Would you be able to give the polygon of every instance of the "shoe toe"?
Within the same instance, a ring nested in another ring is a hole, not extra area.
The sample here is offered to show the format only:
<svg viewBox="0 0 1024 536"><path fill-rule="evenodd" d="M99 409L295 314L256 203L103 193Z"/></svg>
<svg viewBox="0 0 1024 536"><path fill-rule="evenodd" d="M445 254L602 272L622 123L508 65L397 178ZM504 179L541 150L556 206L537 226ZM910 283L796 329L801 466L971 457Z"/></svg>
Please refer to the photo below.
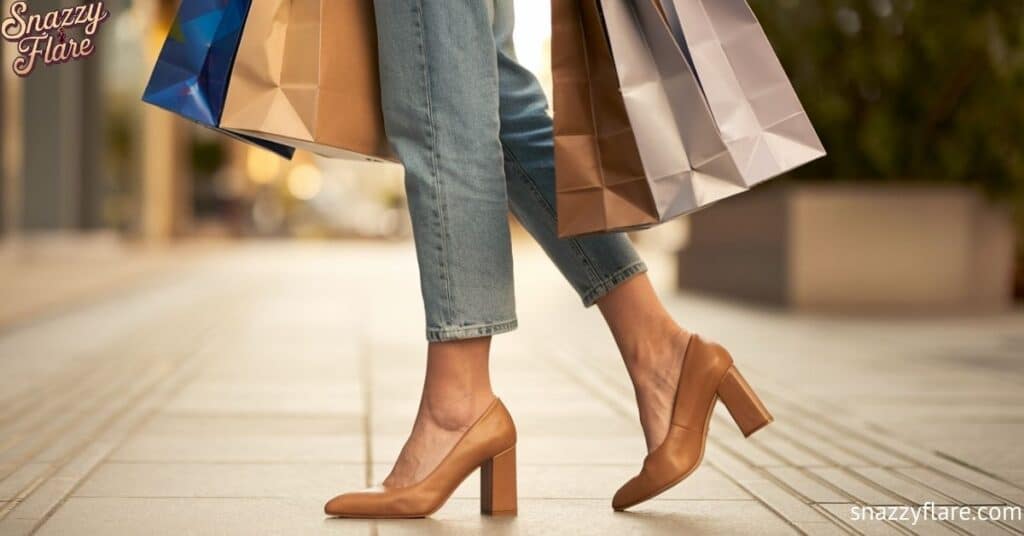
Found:
<svg viewBox="0 0 1024 536"><path fill-rule="evenodd" d="M638 503L642 491L639 477L633 477L622 486L615 494L612 501L613 510L619 511L624 510Z"/></svg>
<svg viewBox="0 0 1024 536"><path fill-rule="evenodd" d="M338 495L327 502L324 507L324 513L330 516L349 517L359 517L373 515L377 513L381 491L379 488L369 488L365 490Z"/></svg>

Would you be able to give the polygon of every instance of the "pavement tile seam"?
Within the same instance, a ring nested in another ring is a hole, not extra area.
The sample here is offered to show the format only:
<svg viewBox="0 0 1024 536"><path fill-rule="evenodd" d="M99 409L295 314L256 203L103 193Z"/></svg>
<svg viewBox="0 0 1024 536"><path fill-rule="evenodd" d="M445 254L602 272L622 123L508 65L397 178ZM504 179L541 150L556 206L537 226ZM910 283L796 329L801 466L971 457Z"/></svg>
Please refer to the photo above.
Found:
<svg viewBox="0 0 1024 536"><path fill-rule="evenodd" d="M47 411L52 406L59 406L67 400L73 400L81 394L82 390L97 385L93 377L102 377L115 367L113 363L104 363L98 367L91 363L87 363L36 389L32 389L27 395L16 395L14 403L9 400L0 405L6 409L0 417L0 429L6 435L18 428L28 427L32 417L38 414L49 416Z"/></svg>
<svg viewBox="0 0 1024 536"><path fill-rule="evenodd" d="M876 452L880 451L885 454L883 456L890 459L889 465L883 465L866 458L862 455L856 452L852 451L843 444L838 444L830 438L820 433L815 433L817 437L830 443L837 448L841 449L850 454L865 460L865 466L872 467L893 467L918 466L918 463L906 456L886 450L884 446L880 447L872 444L870 448ZM833 466L845 471L848 477L855 478L862 484L868 486L876 491L906 500L898 494L878 483L866 478L847 467L842 467L838 465ZM602 385L610 391L617 391L621 398L623 394L621 389L616 390L614 386L615 382L606 375L598 373L598 380L592 380L600 386ZM608 397L601 397L603 400L612 402L614 408L623 416L628 415L628 409L624 411L623 406L629 407L630 405L620 400L614 400L618 397L610 396ZM786 438L791 441L800 449L820 458L822 456L813 451L807 446L789 436ZM840 492L850 497L860 503L863 503L856 499L837 486L832 485L820 478L815 478L819 483L823 483ZM846 429L846 435L871 444L870 441L863 438L853 430ZM803 501L808 499L804 496L800 495L796 490L789 486L784 487L789 493ZM767 450L776 457L785 460L762 442L757 447ZM833 429L838 428L838 425L824 416L819 414L814 417L828 420L828 424L832 425ZM585 383L563 366L562 370L567 376L576 378L581 383ZM781 480L769 473L767 477L779 484L784 484ZM756 471L763 470L748 460L743 460ZM742 481L737 480L735 482L749 492L752 492L749 487L743 485ZM780 512L773 508L775 512L788 522L793 523ZM590 389L601 389L601 387L588 386L584 385ZM892 463L893 458L897 459L897 463ZM764 503L763 499L759 497L757 498ZM773 395L769 398L776 398ZM764 504L770 508L770 505ZM712 440L716 439L712 436Z"/></svg>
<svg viewBox="0 0 1024 536"><path fill-rule="evenodd" d="M23 406L31 406L55 393L67 394L67 385L80 385L91 372L102 373L96 366L117 367L119 363L101 361L97 363L95 359L110 355L119 348L134 345L139 353L159 352L161 348L159 342L153 340L154 331L135 324L131 324L124 328L130 330L128 334L89 349L83 354L72 354L79 366L64 367L47 377L44 385L27 384L23 389L14 393L11 397L23 399ZM180 275L176 278L168 277L160 282L140 288L128 287L124 293L116 296L107 295L93 303L84 304L53 316L36 320L30 325L18 326L18 330L32 330L54 325L66 327L68 323L76 321L78 315L95 313L97 309L101 312L113 310L119 299L127 295L140 296L151 290L166 290L172 278L179 282L187 277ZM164 315L142 322L149 322L155 326L161 326L174 321L174 315L182 315L186 312L175 311L168 315ZM0 421L14 413L25 413L19 407L7 408ZM187 332L177 331L178 338L189 336ZM183 329L184 325L180 321L177 325ZM0 329L0 335L7 333Z"/></svg>
<svg viewBox="0 0 1024 536"><path fill-rule="evenodd" d="M912 461L907 455L899 452L889 453L906 459L907 463L889 464L871 464L871 467L889 469L904 480L926 488L935 493L939 504L943 502L942 497L950 500L944 501L956 505L967 505L967 503L953 499L939 490L902 473L897 473L898 469L919 468L928 470L937 475L952 479L961 484L969 486L991 496L990 492L979 486L962 480L916 461ZM852 476L875 489L899 497L904 501L911 504L919 504L859 472L855 472ZM825 422L831 425L836 429L845 430L851 436L870 443L870 439L865 438L850 427L841 425L821 414L813 414L814 420L809 421L819 423ZM961 528L950 522L938 522L940 526L955 532L969 534ZM831 443L836 444L832 440L810 429L811 433ZM888 445L872 444L872 448L879 449L888 449ZM852 467L846 466L840 466L840 470L849 471ZM998 524L1005 529L1009 529L1016 533L1009 525ZM804 419L794 419L798 424L808 422ZM995 504L1013 504L1011 500L1004 500L1005 502ZM832 485L832 487L845 493L839 486ZM901 529L913 533L910 529L900 526ZM849 453L850 449L836 445ZM789 400L783 403L789 405Z"/></svg>
<svg viewBox="0 0 1024 536"><path fill-rule="evenodd" d="M959 471L956 475L945 462L938 457L933 457L921 464L913 466L891 466L886 468L915 484L930 489L941 496L949 496L948 492L937 488L907 474L911 471L925 471L928 476L932 478L944 479L954 485L963 487L973 493L980 494L995 499L992 504L1015 504L1019 506L1019 502L1008 496L1007 491L1024 498L1024 491L1014 484L993 477L972 467L951 461ZM988 485L980 484L979 479L993 479ZM992 489L993 484L1007 487L997 491ZM963 505L968 502L958 501Z"/></svg>
<svg viewBox="0 0 1024 536"><path fill-rule="evenodd" d="M93 436L88 437L78 442L66 443L62 440L67 428L60 428L39 439L22 459L18 463L17 468L33 462L34 456L48 448L57 439L62 439L57 444L66 448L67 453L56 458L42 474L22 488L17 495L18 499L16 503L20 504L26 500L41 486L56 475L67 464L74 458ZM109 383L111 388L104 391L107 399L125 398L129 400L138 395L132 391L137 391L145 386L146 382L138 383L140 370L129 369L123 381ZM11 504L4 510L0 512L0 520L4 519L18 504ZM127 388L128 397L117 397L124 394ZM4 477L9 477L14 471L5 473ZM73 428L77 424L72 422L69 426Z"/></svg>
<svg viewBox="0 0 1024 536"><path fill-rule="evenodd" d="M1013 504L1007 501L1002 500L978 487L970 484L951 476L945 475L938 471L932 471L927 468L920 468L929 472L930 474L922 475L919 473L912 473L906 469L899 471L903 476L918 485L931 490L938 494L951 497L955 500L957 504L973 506L974 505L1000 505ZM975 493L984 498L979 501L967 499L961 494L951 492L947 486L944 490L935 481L930 478L934 475L940 478L947 477L947 484L964 487L968 493Z"/></svg>
<svg viewBox="0 0 1024 536"><path fill-rule="evenodd" d="M857 498L842 488L823 478L814 472L804 467L793 467L799 472L801 476L820 486L834 493L841 495L842 503L859 502ZM825 501L816 501L799 491L799 486L783 478L776 475L770 471L760 468L755 468L755 470L762 470L774 480L789 489L791 493L800 498L809 504L821 504Z"/></svg>
<svg viewBox="0 0 1024 536"><path fill-rule="evenodd" d="M776 396L767 397L775 405L785 407L786 411L794 413L791 423L793 428L798 428L800 432L816 439L839 451L861 461L856 465L875 466L907 466L919 465L918 461L901 454L889 451L866 438L851 427L841 425L834 418L819 412L813 412L802 407L803 404L797 404ZM793 442L800 442L797 438L790 436ZM844 464L837 463L836 465L853 465L848 463ZM869 453L875 456L869 457Z"/></svg>
<svg viewBox="0 0 1024 536"><path fill-rule="evenodd" d="M138 360L138 367L129 369L126 375L130 378L134 376L135 389L129 389L123 405L115 405L112 413L105 414L98 428L49 468L46 474L18 501L5 506L0 513L0 528L7 522L22 524L26 519L33 520L33 527L37 527L44 523L62 503L115 448L152 414L155 400L162 396L167 399L186 385L198 372L189 367L202 353L204 344L208 342L208 338L200 335L197 341L185 338L191 350L179 350L180 357L175 361L161 359L161 354ZM100 455L79 464L85 466L67 476L60 476L74 469L79 456L89 452L90 448L94 451L101 451ZM212 333L212 324L206 321L196 331L200 334ZM36 509L36 515L22 516L19 511L30 506ZM46 497L39 496L37 492L48 487L53 488ZM98 438L115 433L117 438L103 442ZM118 430L130 422L128 430ZM121 385L115 383L115 390Z"/></svg>
<svg viewBox="0 0 1024 536"><path fill-rule="evenodd" d="M365 335L356 343L357 351L358 378L362 399L361 432L363 437L364 467L364 485L368 487L375 485L374 464L374 432L373 427L374 407L374 372L372 355L372 344ZM360 330L359 333L366 333L366 330ZM372 532L376 536L376 529Z"/></svg>
<svg viewBox="0 0 1024 536"><path fill-rule="evenodd" d="M886 490L887 492L898 496L906 503L910 505L922 503L919 501L913 501L904 495L894 491L891 487L887 487L876 482L861 475L861 477L865 479L876 487ZM936 494L934 502L938 504L963 505L965 504L952 499L933 488L929 488ZM958 532L962 532L962 529L949 522L940 522L939 525L952 531ZM902 477L905 482L914 482L906 476L902 476L895 471L891 471L896 478ZM922 486L922 483L913 483ZM949 500L944 500L939 497L943 497ZM883 505L881 504L871 504L874 505Z"/></svg>
<svg viewBox="0 0 1024 536"><path fill-rule="evenodd" d="M88 476L120 442L116 440L105 443L90 441L91 445L95 445L94 450L100 450L99 456L94 452L92 456L76 474L63 477L59 476L73 465L80 452L74 452L64 464L54 464L54 469L40 481L33 492L39 491L48 485L52 488L47 496L42 496L37 493L30 493L14 508L8 511L10 518L0 518L0 530L8 519L19 522L32 521L34 527L41 526L63 502ZM160 383L165 387L168 380L173 381L173 377L159 377L148 385L156 390L145 390L136 400L139 404L126 406L120 411L111 416L108 427L101 430L91 440L101 436L120 419L132 419L134 412L136 424L144 419L147 414L138 415L147 397L151 400L154 396L159 397ZM35 508L35 513L26 515L18 514L22 508L29 508L29 504ZM130 431L122 431L121 438L127 437ZM179 368L178 373L183 372ZM37 504L32 504L34 500Z"/></svg>
<svg viewBox="0 0 1024 536"><path fill-rule="evenodd" d="M859 468L854 470L863 477L881 484L881 480L887 480L891 483L883 486L892 490L912 504L922 505L926 502L933 502L937 504L950 505L958 504L956 500L948 495L922 485L898 471L891 468ZM920 495L920 491L931 492L924 496Z"/></svg>
<svg viewBox="0 0 1024 536"><path fill-rule="evenodd" d="M828 520L811 506L801 500L785 485L773 480L757 480L739 483L775 512L779 516L791 524L824 522Z"/></svg>
<svg viewBox="0 0 1024 536"><path fill-rule="evenodd" d="M848 447L849 442L836 440L831 436L813 427L803 425L800 416L794 416L789 420L792 431L787 429L775 430L773 433L789 442L797 448L811 456L824 461L826 466L886 466L885 462L870 459L856 449ZM816 448L807 439L831 450L827 453ZM777 420L787 419L788 415L784 413ZM799 439L796 435L798 431L805 439ZM841 455L844 459L837 459L836 455ZM909 465L911 461L904 464Z"/></svg>
<svg viewBox="0 0 1024 536"><path fill-rule="evenodd" d="M4 428L4 434L8 436L8 442L0 446L5 449L11 447L12 439L18 430L31 430L34 435L38 435L45 424L52 424L55 419L70 419L91 413L92 408L104 402L104 395L118 391L121 382L132 380L133 374L137 374L138 367L126 371L122 363L104 362L99 364L91 363L92 369L79 376L76 368L67 380L72 384L70 388L66 387L61 380L57 380L57 388L51 390L44 387L32 396L26 397L31 410L22 410L13 416L14 422ZM133 346L129 345L110 345L104 349L112 353ZM80 404L81 400L91 400L90 405L83 409Z"/></svg>
<svg viewBox="0 0 1024 536"><path fill-rule="evenodd" d="M34 430L32 435L22 434L18 432L8 431L7 441L0 445L0 451L4 456L6 462L0 469L0 479L7 479L12 472L30 462L36 454L45 450L60 433L63 429L62 424L69 419L74 426L74 418L67 413L61 418L59 410L55 416L44 414L41 418L50 421L50 427L42 430ZM130 373L120 381L113 381L107 388L96 392L110 396L117 393L125 379L130 380Z"/></svg>
<svg viewBox="0 0 1024 536"><path fill-rule="evenodd" d="M735 480L738 485L742 486L749 492L754 493L751 489L750 483L763 482L769 480L798 500L802 501L810 508L815 511L827 521L839 527L843 530L855 534L863 534L837 516L820 507L824 503L815 503L811 501L794 487L783 479L779 478L763 468L752 465L747 461L747 465L750 470L768 478L766 479L739 479ZM844 490L812 474L807 475L813 479L850 499L839 504L848 504L852 502L857 502L855 498ZM816 522L808 520L791 520L775 507L768 505L774 511L789 522L799 527L801 523ZM742 456L732 451L726 446L721 446L724 450L729 451L731 456L738 461L743 461ZM758 497L763 502L770 499ZM807 471L803 468L796 468L802 471Z"/></svg>
<svg viewBox="0 0 1024 536"><path fill-rule="evenodd" d="M987 472L955 459L950 458L893 440L891 436L887 435L884 429L873 429L868 427L863 430L863 434L870 437L872 441L891 449L899 451L904 451L910 455L925 457L933 456L930 461L930 466L940 472L972 484L979 488L987 490L999 496L1006 496L1015 495L1024 497L1024 483L1014 483L991 475Z"/></svg>
<svg viewBox="0 0 1024 536"><path fill-rule="evenodd" d="M558 351L553 360L556 368L573 381L601 400L606 402L623 418L632 418L632 402L621 389L616 389L614 380L605 374L601 373L598 367L583 360L583 364ZM771 504L742 481L734 478L727 472L719 468L724 476L749 494L763 506L796 531L803 533L801 529L775 505ZM586 371L587 380L583 378L582 371ZM578 364L575 368L570 365L574 361ZM796 496L789 495L795 500L800 500ZM757 471L757 467L750 467ZM828 519L821 516L822 520Z"/></svg>
<svg viewBox="0 0 1024 536"><path fill-rule="evenodd" d="M855 534L869 535L882 533L885 534L903 534L915 536L915 533L903 526L895 522L889 521L881 521L875 527L883 527L886 529L880 532L870 527L858 528L850 518L849 515L841 515L840 512L849 513L849 508L855 505L848 503L832 503L817 505L820 510L836 523L847 528Z"/></svg>
<svg viewBox="0 0 1024 536"><path fill-rule="evenodd" d="M847 503L850 499L828 483L823 481L806 468L770 468L765 469L790 487L809 504L833 503L838 502Z"/></svg>
<svg viewBox="0 0 1024 536"><path fill-rule="evenodd" d="M846 527L830 522L813 522L809 523L796 523L797 527L801 532L810 536L822 536L840 534L859 534Z"/></svg>
<svg viewBox="0 0 1024 536"><path fill-rule="evenodd" d="M791 409L803 413L806 418L802 419L793 419L801 426L808 422L812 422L829 427L838 432L838 436L868 445L874 450L886 452L893 457L906 461L895 465L891 464L874 464L870 466L900 469L905 468L924 468L938 476L953 479L962 484L968 486L989 495L998 496L982 487L960 478L950 475L934 466L939 457L926 451L921 451L922 457L915 460L911 458L906 454L899 452L887 445L879 443L869 436L859 432L846 423L841 423L822 414L797 407L789 400L781 403L789 405ZM849 448L838 444L836 440L826 437L822 437L827 441L844 450L849 450ZM1011 500L1001 497L1005 502L1013 504ZM1012 484L1006 484L1017 487Z"/></svg>
<svg viewBox="0 0 1024 536"><path fill-rule="evenodd" d="M139 378L145 378L148 369L140 365L132 368L127 368L120 374L106 378L100 383L103 387L90 392L79 394L88 403L79 405L76 412L55 411L56 415L45 415L42 419L48 423L34 428L31 438L34 442L31 447L20 449L25 451L18 461L19 465L30 462L43 452L54 446L64 446L69 435L88 427L89 423L97 418L102 418L104 409L109 405L125 398L124 393L138 388Z"/></svg>
<svg viewBox="0 0 1024 536"><path fill-rule="evenodd" d="M877 506L910 505L915 504L898 493L863 476L846 468L816 470L816 472L820 477L831 482L834 486L855 497L857 502L862 505Z"/></svg>
<svg viewBox="0 0 1024 536"><path fill-rule="evenodd" d="M0 419L0 424L12 418L22 423L20 428L30 428L36 435L40 429L37 423L51 421L54 415L65 416L80 411L80 401L100 398L99 393L117 392L118 385L110 385L118 380L131 379L134 371L124 369L124 364L112 359L104 360L98 363L93 359L82 359L83 365L58 372L58 376L40 387L34 389L13 409L9 408ZM118 354L127 351L138 354L138 348L145 348L150 330L140 329L113 340L92 353L99 357ZM180 317L184 313L177 310L169 314L159 316L151 321L154 326L173 324L181 326ZM180 333L183 338L189 337L188 332ZM97 400L95 405L101 404L103 400ZM38 419L31 418L41 413ZM138 364L138 369L144 365Z"/></svg>

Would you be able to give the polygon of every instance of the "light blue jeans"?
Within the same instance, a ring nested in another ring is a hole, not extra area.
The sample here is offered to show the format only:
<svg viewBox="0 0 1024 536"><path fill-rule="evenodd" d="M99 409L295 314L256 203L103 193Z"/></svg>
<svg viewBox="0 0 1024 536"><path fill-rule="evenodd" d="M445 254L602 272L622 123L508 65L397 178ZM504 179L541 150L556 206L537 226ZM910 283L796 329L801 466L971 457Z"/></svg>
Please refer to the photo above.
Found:
<svg viewBox="0 0 1024 536"><path fill-rule="evenodd" d="M545 96L535 77L517 62L512 44L513 0L376 0L384 120L389 141L406 169L406 185L416 245L429 342L488 336L516 328L512 261L508 209L535 238L589 307L618 284L647 269L624 234L611 234L575 239L558 239L556 231L553 131Z"/></svg>

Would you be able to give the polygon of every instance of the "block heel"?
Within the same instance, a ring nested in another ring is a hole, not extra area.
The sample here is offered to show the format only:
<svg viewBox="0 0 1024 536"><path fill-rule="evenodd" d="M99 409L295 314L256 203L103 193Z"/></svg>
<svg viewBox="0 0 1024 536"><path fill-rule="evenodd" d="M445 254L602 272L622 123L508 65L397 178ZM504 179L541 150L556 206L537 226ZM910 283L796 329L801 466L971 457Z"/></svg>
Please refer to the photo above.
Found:
<svg viewBox="0 0 1024 536"><path fill-rule="evenodd" d="M427 517L444 505L460 484L476 470L480 468L482 486L481 509L484 513L494 515L514 515L517 509L515 452L516 432L511 416L500 400L495 400L457 442L432 472L419 482L402 487L377 486L336 496L325 504L324 511L329 516L366 519L401 519Z"/></svg>
<svg viewBox="0 0 1024 536"><path fill-rule="evenodd" d="M725 405L737 425L746 438L774 421L773 417L737 369L733 366L726 373L721 381L717 391L718 396Z"/></svg>
<svg viewBox="0 0 1024 536"><path fill-rule="evenodd" d="M513 516L517 514L516 448L512 447L484 462L481 466L480 482L481 486L481 512L486 515L497 516Z"/></svg>
<svg viewBox="0 0 1024 536"><path fill-rule="evenodd" d="M731 355L724 347L694 334L690 339L683 358L669 430L661 444L649 452L642 465L639 473L619 488L612 500L612 507L619 512L659 495L688 478L702 462L713 412L718 400L723 401L744 434L748 436L772 421L771 416L736 369Z"/></svg>

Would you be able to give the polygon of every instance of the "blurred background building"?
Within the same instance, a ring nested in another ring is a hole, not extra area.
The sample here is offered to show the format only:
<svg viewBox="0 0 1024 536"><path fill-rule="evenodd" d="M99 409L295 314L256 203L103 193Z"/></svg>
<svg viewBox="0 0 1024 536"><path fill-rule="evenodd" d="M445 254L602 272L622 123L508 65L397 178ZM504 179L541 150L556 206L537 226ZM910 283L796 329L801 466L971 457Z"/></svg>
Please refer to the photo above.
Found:
<svg viewBox="0 0 1024 536"><path fill-rule="evenodd" d="M679 282L684 286L744 298L808 307L1007 307L1023 287L1018 238L1024 211L1024 161L1019 134L1024 131L1024 9L1019 2L917 2L910 0L752 0L831 155L749 196L732 199L685 222L642 234L644 240L681 249ZM399 166L330 161L302 153L288 163L141 103L140 95L178 3L173 0L112 0L106 3L112 14L100 33L97 57L39 70L23 80L2 68L2 188L0 192L0 256L14 260L40 244L80 242L83 235L118 244L156 244L201 236L402 239L410 237ZM550 88L548 2L517 0L519 58ZM13 48L4 42L2 64L10 65Z"/></svg>
<svg viewBox="0 0 1024 536"><path fill-rule="evenodd" d="M234 142L167 113L142 104L139 98L179 2L166 0L117 0L106 3L112 14L100 32L97 56L86 60L38 70L23 80L4 69L3 230L6 239L29 240L44 235L107 231L127 239L149 243L207 234L238 236L352 236L382 238L401 237L407 234L401 191L401 169L397 166L364 166L326 161L302 153L290 163ZM4 43L6 65L11 61L12 44Z"/></svg>

